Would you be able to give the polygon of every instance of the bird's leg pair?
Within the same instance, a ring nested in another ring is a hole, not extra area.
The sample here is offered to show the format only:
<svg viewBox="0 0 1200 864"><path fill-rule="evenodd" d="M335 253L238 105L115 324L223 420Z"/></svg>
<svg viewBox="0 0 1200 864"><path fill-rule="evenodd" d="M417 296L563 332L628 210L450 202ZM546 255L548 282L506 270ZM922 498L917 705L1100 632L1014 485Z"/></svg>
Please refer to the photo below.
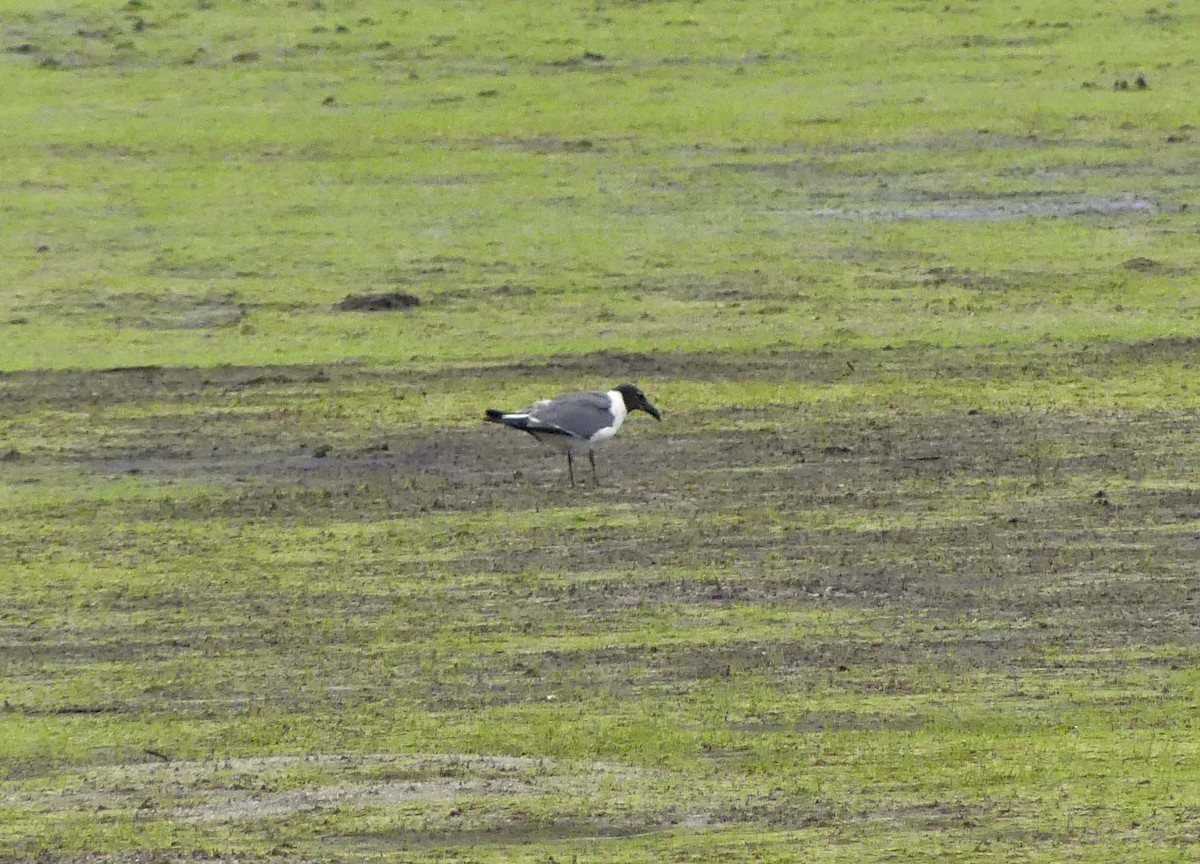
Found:
<svg viewBox="0 0 1200 864"><path fill-rule="evenodd" d="M594 485L599 486L594 457L594 452L589 449L588 454L593 475ZM572 453L569 449L567 452L570 482L572 487L576 486L573 474L573 458Z"/></svg>

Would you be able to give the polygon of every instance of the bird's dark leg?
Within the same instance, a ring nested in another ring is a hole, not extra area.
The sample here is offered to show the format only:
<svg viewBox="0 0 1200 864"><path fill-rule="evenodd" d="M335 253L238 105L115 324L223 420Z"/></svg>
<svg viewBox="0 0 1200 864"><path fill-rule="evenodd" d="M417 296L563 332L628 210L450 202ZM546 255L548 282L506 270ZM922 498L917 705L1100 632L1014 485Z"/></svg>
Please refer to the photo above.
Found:
<svg viewBox="0 0 1200 864"><path fill-rule="evenodd" d="M594 457L594 452L589 449L588 453L593 475L594 485L599 486L596 468Z"/></svg>
<svg viewBox="0 0 1200 864"><path fill-rule="evenodd" d="M568 465L569 471L569 475L571 486L574 487L575 483L573 475L573 459L571 451L567 450Z"/></svg>

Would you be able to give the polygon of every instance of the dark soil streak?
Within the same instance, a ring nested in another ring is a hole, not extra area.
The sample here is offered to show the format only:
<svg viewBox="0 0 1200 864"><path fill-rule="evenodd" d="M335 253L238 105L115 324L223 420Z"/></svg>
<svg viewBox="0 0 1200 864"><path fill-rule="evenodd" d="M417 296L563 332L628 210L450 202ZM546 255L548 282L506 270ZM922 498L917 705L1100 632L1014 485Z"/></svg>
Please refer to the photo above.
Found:
<svg viewBox="0 0 1200 864"><path fill-rule="evenodd" d="M750 356L676 352L649 354L604 351L548 361L503 363L448 371L406 368L366 367L350 363L318 365L230 366L197 368L148 366L92 370L0 372L0 406L9 411L39 407L73 408L133 404L144 401L193 403L197 397L219 402L223 394L251 389L272 393L280 389L328 385L331 392L348 383L401 384L421 390L435 384L445 388L450 378L510 382L595 376L597 386L628 378L705 381L749 380L864 381L887 375L954 377L978 380L1070 374L1102 379L1129 363L1195 362L1200 359L1200 340L1193 338L1167 338L1135 342L1102 341L1063 348L1053 355L1020 347L954 355L921 346L897 346L883 350L765 350ZM929 271L934 279L984 279L993 277Z"/></svg>

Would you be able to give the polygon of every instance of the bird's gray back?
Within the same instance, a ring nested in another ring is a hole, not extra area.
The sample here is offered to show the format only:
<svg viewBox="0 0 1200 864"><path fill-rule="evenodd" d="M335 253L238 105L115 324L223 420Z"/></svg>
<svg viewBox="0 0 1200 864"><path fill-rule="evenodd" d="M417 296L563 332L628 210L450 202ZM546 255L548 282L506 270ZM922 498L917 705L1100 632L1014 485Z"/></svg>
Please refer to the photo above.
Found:
<svg viewBox="0 0 1200 864"><path fill-rule="evenodd" d="M581 438L588 439L598 431L612 424L611 401L607 393L599 391L585 391L565 395L535 403L529 407L527 414L539 423L554 426Z"/></svg>

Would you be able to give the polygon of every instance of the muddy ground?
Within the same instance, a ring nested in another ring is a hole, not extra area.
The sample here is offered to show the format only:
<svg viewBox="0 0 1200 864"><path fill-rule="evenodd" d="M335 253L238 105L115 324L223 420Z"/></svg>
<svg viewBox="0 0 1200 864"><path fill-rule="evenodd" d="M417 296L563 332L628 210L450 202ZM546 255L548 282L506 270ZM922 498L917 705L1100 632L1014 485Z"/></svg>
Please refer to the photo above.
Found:
<svg viewBox="0 0 1200 864"><path fill-rule="evenodd" d="M1192 362L1196 346L1180 341L1085 348L1073 358L1014 355L956 360L930 352L818 352L754 357L600 355L553 364L426 374L351 366L29 373L0 376L0 406L13 436L0 467L9 495L0 566L49 583L8 582L0 643L9 682L4 714L49 728L131 727L110 744L26 745L6 765L6 806L26 819L17 857L57 847L44 827L65 814L108 813L125 827L167 823L186 844L217 843L212 827L287 837L284 851L297 857L475 847L512 855L545 844L724 830L841 829L884 819L918 832L952 824L985 837L1003 823L966 789L955 806L867 795L859 809L792 789L778 798L663 759L634 757L618 731L539 748L514 718L556 704L602 715L620 707L688 703L751 679L790 698L835 687L842 699L776 711L694 712L698 766L743 766L745 740L927 734L954 691L1004 679L1008 698L1059 682L1170 676L1194 655L1200 606L1194 572L1200 553L1200 492L1189 482L1200 455L1191 411L1093 411L1038 405L849 408L840 416L789 404L718 405L631 424L599 457L602 485L567 486L564 460L520 436L477 422L489 382L544 382L563 375L637 377L654 397L654 381L744 379L873 380L903 367L922 377L1042 378L1070 364L1082 386L1135 363ZM463 392L462 417L396 425L338 420L338 393L391 399L402 393ZM427 731L425 748L347 729L385 706L407 705ZM318 724L333 710L340 719L325 733L238 735L238 722L264 711ZM602 816L614 776L639 792L641 802ZM515 723L511 739L462 732L471 723ZM180 736L135 731L150 720L203 728ZM482 750L473 767L444 778L445 759ZM110 860L166 860L132 843ZM1042 694L1020 711L1036 718L1060 705ZM418 809L424 822L362 817ZM512 821L511 800L545 813ZM101 835L77 843L80 852L114 845ZM309 754L262 762L280 748ZM227 847L257 857L263 842ZM693 790L673 795L671 777Z"/></svg>
<svg viewBox="0 0 1200 864"><path fill-rule="evenodd" d="M554 862L1181 861L1200 843L1200 510L1197 361L1196 13L1181 4L1080 10L1069 4L781 4L755 17L740 3L507 4L171 4L86 2L0 13L13 135L5 139L0 310L0 862L356 861ZM572 489L563 456L482 420L484 409L630 380L642 384L665 417L635 416Z"/></svg>

